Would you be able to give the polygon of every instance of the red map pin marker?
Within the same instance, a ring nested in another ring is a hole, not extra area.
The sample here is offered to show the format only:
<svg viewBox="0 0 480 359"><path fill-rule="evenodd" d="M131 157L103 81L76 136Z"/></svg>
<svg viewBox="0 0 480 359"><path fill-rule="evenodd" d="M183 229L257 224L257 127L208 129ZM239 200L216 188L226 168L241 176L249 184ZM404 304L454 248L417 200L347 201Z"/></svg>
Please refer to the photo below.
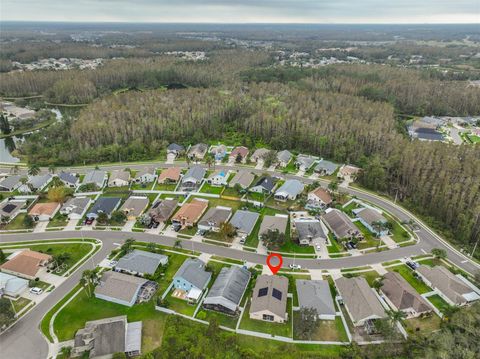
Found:
<svg viewBox="0 0 480 359"><path fill-rule="evenodd" d="M282 256L280 254L276 253L271 253L267 258L266 262L273 274L276 274L281 267L283 262ZM276 262L278 262L279 263L273 264L271 260L275 258L279 258L273 261Z"/></svg>

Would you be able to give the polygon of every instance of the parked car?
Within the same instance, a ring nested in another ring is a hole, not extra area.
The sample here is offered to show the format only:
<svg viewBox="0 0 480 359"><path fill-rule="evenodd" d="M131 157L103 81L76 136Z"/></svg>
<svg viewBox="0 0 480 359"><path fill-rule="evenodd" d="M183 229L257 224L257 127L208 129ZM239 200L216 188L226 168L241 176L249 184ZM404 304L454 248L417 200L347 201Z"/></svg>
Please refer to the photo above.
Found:
<svg viewBox="0 0 480 359"><path fill-rule="evenodd" d="M197 235L203 236L205 235L207 231L203 229L201 229L197 231L196 234Z"/></svg>
<svg viewBox="0 0 480 359"><path fill-rule="evenodd" d="M85 224L87 225L91 225L93 223L94 219L95 218L88 218L85 220Z"/></svg>
<svg viewBox="0 0 480 359"><path fill-rule="evenodd" d="M301 266L297 264L290 264L289 266L290 268L296 270L294 269L300 270L301 268Z"/></svg>
<svg viewBox="0 0 480 359"><path fill-rule="evenodd" d="M416 270L419 266L419 264L415 262L411 261L407 261L406 263L408 267L409 266L412 270Z"/></svg>
<svg viewBox="0 0 480 359"><path fill-rule="evenodd" d="M39 295L43 293L43 289L37 287L34 287L30 288L29 292L33 294Z"/></svg>
<svg viewBox="0 0 480 359"><path fill-rule="evenodd" d="M320 251L321 250L321 246L320 245L316 245L316 250Z"/></svg>
<svg viewBox="0 0 480 359"><path fill-rule="evenodd" d="M173 225L172 226L172 230L176 231L174 232L179 232L181 228L181 225L179 224L175 224Z"/></svg>

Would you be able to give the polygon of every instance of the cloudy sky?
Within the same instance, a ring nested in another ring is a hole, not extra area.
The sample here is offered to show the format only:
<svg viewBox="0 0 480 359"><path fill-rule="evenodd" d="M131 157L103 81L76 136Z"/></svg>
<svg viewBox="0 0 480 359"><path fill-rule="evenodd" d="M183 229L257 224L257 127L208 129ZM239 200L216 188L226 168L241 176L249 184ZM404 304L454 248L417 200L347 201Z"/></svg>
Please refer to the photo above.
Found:
<svg viewBox="0 0 480 359"><path fill-rule="evenodd" d="M167 22L264 23L272 22L285 23L480 23L480 0L0 0L0 20L57 21L78 21L101 22L105 21L130 22Z"/></svg>

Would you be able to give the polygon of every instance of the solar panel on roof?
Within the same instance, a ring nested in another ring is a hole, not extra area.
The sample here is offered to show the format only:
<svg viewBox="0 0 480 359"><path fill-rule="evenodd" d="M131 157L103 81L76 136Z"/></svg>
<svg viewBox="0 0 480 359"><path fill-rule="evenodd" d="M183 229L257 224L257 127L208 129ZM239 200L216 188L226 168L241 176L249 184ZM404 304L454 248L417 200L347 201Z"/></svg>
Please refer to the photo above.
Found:
<svg viewBox="0 0 480 359"><path fill-rule="evenodd" d="M17 206L12 204L7 204L3 209L4 212L7 213L11 213Z"/></svg>
<svg viewBox="0 0 480 359"><path fill-rule="evenodd" d="M268 291L268 287L263 287L265 288L260 288L258 293L258 297L262 297L267 295Z"/></svg>
<svg viewBox="0 0 480 359"><path fill-rule="evenodd" d="M277 299L280 300L282 299L282 292L281 292L278 290L274 288L273 287L273 291L272 296Z"/></svg>

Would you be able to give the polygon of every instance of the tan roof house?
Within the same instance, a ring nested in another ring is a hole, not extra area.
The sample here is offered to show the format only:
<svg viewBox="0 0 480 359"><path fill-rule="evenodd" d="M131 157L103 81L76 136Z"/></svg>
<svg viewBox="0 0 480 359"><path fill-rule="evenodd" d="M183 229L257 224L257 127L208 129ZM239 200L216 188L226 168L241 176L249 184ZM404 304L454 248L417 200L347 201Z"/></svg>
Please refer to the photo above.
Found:
<svg viewBox="0 0 480 359"><path fill-rule="evenodd" d="M167 221L172 215L177 207L178 201L174 199L166 199L160 202L156 202L149 211L149 215L151 219L158 223L162 223Z"/></svg>
<svg viewBox="0 0 480 359"><path fill-rule="evenodd" d="M379 299L372 288L368 284L365 278L361 277L350 278L342 277L334 281L342 300L354 326L363 326L368 321L386 318L387 316L386 312Z"/></svg>
<svg viewBox="0 0 480 359"><path fill-rule="evenodd" d="M251 161L258 163L260 161L264 161L265 156L271 151L265 148L259 148L253 153L251 157Z"/></svg>
<svg viewBox="0 0 480 359"><path fill-rule="evenodd" d="M184 204L180 209L174 216L172 219L172 223L179 224L183 227L191 227L197 223L201 217L208 207L208 200L200 199L195 198L189 203Z"/></svg>
<svg viewBox="0 0 480 359"><path fill-rule="evenodd" d="M251 172L244 170L239 170L235 175L229 183L229 187L233 187L237 184L238 184L244 189L248 188L252 183L255 177Z"/></svg>
<svg viewBox="0 0 480 359"><path fill-rule="evenodd" d="M349 165L343 165L338 172L337 177L345 179L354 179L356 176L361 170L360 168L355 166Z"/></svg>
<svg viewBox="0 0 480 359"><path fill-rule="evenodd" d="M332 203L332 198L329 192L321 187L319 187L314 190L308 193L307 199L307 203L306 207L309 208L318 208L318 209L326 207Z"/></svg>
<svg viewBox="0 0 480 359"><path fill-rule="evenodd" d="M113 170L111 174L108 181L108 186L111 187L119 187L128 186L130 181L130 173L129 171L121 170Z"/></svg>
<svg viewBox="0 0 480 359"><path fill-rule="evenodd" d="M237 161L237 158L241 160L240 161L241 163L245 163L249 152L249 149L246 147L242 146L238 146L233 149L229 156L230 161Z"/></svg>
<svg viewBox="0 0 480 359"><path fill-rule="evenodd" d="M268 275L261 275L257 278L250 305L249 315L251 319L267 321L272 322L283 323L288 319L288 315L286 311L287 307L288 283L288 279L282 276Z"/></svg>
<svg viewBox="0 0 480 359"><path fill-rule="evenodd" d="M33 206L28 213L35 221L48 221L52 218L53 218L60 208L61 207L60 203L54 202L51 202L47 203L38 203Z"/></svg>
<svg viewBox="0 0 480 359"><path fill-rule="evenodd" d="M432 311L432 309L426 300L397 272L389 272L383 276L383 284L381 288L381 292L384 296L384 298L391 307L403 312L407 315L407 318L412 318Z"/></svg>
<svg viewBox="0 0 480 359"><path fill-rule="evenodd" d="M468 280L460 276L455 275L446 268L442 266L436 266L432 268L422 264L416 271L421 277L425 283L438 291L441 297L447 301L451 305L456 305L461 306L480 299L479 291L474 290L472 285L468 285Z"/></svg>
<svg viewBox="0 0 480 359"><path fill-rule="evenodd" d="M138 196L130 196L121 207L120 210L126 214L128 220L134 220L143 213L148 206L150 200L146 197Z"/></svg>
<svg viewBox="0 0 480 359"><path fill-rule="evenodd" d="M181 170L179 167L172 167L162 170L162 171L158 177L158 183L174 183L178 182L180 178Z"/></svg>
<svg viewBox="0 0 480 359"><path fill-rule="evenodd" d="M42 253L29 250L24 250L14 254L13 258L10 259L6 262L0 266L0 271L7 273L28 279L32 279L36 278L37 274L41 267L45 267L52 259L52 256Z"/></svg>
<svg viewBox="0 0 480 359"><path fill-rule="evenodd" d="M265 215L261 224L259 231L259 239L265 232L266 234L269 230L272 231L277 231L280 233L285 233L286 231L288 220L288 216L284 215L279 215L273 216L269 215Z"/></svg>
<svg viewBox="0 0 480 359"><path fill-rule="evenodd" d="M130 307L136 303L142 288L149 280L134 276L113 271L107 271L102 276L99 283L96 287L94 292L96 298L105 300Z"/></svg>

